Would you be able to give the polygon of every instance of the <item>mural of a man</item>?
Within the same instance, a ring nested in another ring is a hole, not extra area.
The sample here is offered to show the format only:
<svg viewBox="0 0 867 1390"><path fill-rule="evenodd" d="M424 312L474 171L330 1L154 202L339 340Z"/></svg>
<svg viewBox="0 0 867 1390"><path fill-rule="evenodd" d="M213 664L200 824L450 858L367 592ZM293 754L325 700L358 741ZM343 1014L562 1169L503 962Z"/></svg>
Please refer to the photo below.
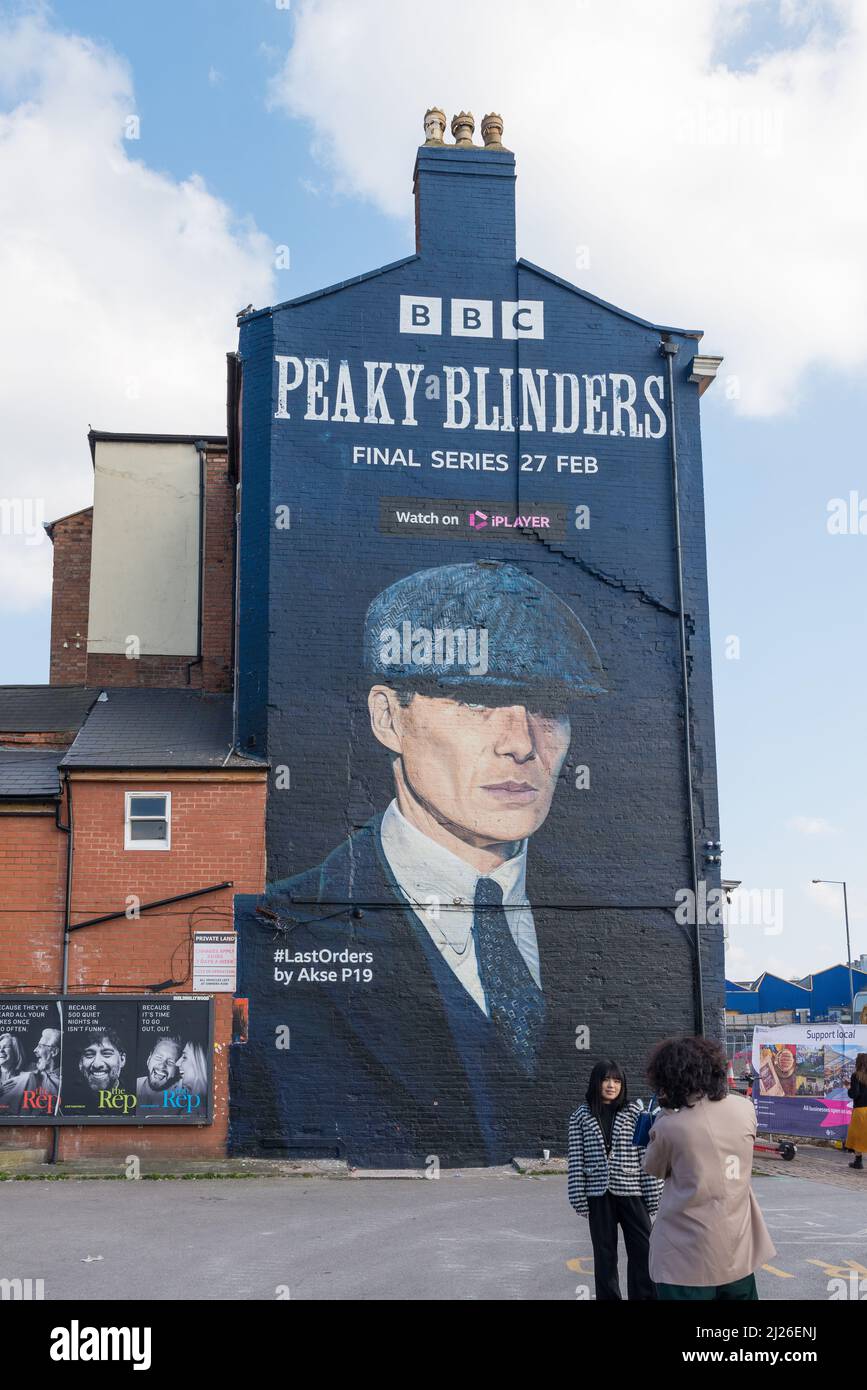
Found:
<svg viewBox="0 0 867 1390"><path fill-rule="evenodd" d="M592 640L575 613L547 587L512 564L491 560L433 568L398 580L372 601L364 623L364 658L371 732L389 755L395 795L385 811L334 851L318 868L271 885L269 896L299 945L368 951L373 978L366 987L327 989L353 1053L377 1072L377 1099L393 1129L424 1129L426 1120L463 1103L476 1115L484 1152L498 1151L515 1087L532 1085L538 1074L546 1040L546 954L533 913L532 839L547 817L570 742L575 704L605 690L601 663Z"/></svg>

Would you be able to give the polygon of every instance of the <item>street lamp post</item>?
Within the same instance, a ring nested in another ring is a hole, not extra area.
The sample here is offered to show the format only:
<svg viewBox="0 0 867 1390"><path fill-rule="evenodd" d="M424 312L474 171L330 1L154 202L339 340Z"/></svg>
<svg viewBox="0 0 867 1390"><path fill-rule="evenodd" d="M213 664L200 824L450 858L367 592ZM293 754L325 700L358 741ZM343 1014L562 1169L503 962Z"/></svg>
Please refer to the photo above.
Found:
<svg viewBox="0 0 867 1390"><path fill-rule="evenodd" d="M813 879L814 884L824 883L842 886L843 894L847 952L846 956L850 987L850 1021L854 1024L854 986L851 959L850 931L849 926L848 910L847 887L846 881Z"/></svg>

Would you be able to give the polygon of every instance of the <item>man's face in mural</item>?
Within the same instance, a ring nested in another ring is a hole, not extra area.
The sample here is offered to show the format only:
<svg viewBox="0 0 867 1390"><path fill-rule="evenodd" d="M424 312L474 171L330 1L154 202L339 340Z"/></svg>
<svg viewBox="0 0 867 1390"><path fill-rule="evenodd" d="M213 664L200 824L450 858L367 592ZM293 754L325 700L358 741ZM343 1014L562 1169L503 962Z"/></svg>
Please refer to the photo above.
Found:
<svg viewBox="0 0 867 1390"><path fill-rule="evenodd" d="M395 755L394 770L399 808L410 822L442 843L442 832L471 847L483 848L498 844L514 844L532 835L546 819L570 739L570 722L565 711L517 702L514 694L484 692L484 704L471 692L462 692L462 698L443 698L416 694L404 704L394 689L379 685L370 690L369 707L374 736Z"/></svg>

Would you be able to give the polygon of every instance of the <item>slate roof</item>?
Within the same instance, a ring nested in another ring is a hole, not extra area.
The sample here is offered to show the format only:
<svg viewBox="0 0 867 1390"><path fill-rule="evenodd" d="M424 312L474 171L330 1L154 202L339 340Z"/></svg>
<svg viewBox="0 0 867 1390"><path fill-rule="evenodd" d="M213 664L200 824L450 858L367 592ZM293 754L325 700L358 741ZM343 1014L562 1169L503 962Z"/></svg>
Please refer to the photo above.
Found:
<svg viewBox="0 0 867 1390"><path fill-rule="evenodd" d="M58 685L0 685L0 734L70 731L78 730L99 693L100 689Z"/></svg>
<svg viewBox="0 0 867 1390"><path fill-rule="evenodd" d="M236 768L268 766L262 759L232 753L232 696L175 689L108 689L103 691L60 765L66 768Z"/></svg>
<svg viewBox="0 0 867 1390"><path fill-rule="evenodd" d="M0 799L18 800L32 798L44 799L60 796L60 775L58 771L58 764L63 754L62 750L40 748L0 747Z"/></svg>

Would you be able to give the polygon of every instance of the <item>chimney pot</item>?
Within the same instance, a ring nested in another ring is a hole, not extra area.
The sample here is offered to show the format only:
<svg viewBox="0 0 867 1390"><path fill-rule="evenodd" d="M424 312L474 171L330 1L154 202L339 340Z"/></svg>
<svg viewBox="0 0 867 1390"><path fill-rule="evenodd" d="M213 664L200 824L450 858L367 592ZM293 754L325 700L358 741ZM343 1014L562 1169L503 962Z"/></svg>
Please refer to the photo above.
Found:
<svg viewBox="0 0 867 1390"><path fill-rule="evenodd" d="M481 132L486 149L500 151L507 149L502 143L502 137L504 126L502 117L498 114L492 112L484 117L481 126Z"/></svg>
<svg viewBox="0 0 867 1390"><path fill-rule="evenodd" d="M475 127L475 121L471 112L461 112L452 117L451 130L457 147L474 147L472 138Z"/></svg>
<svg viewBox="0 0 867 1390"><path fill-rule="evenodd" d="M434 107L427 110L424 117L425 145L429 146L443 145L446 126L446 116L443 109Z"/></svg>

